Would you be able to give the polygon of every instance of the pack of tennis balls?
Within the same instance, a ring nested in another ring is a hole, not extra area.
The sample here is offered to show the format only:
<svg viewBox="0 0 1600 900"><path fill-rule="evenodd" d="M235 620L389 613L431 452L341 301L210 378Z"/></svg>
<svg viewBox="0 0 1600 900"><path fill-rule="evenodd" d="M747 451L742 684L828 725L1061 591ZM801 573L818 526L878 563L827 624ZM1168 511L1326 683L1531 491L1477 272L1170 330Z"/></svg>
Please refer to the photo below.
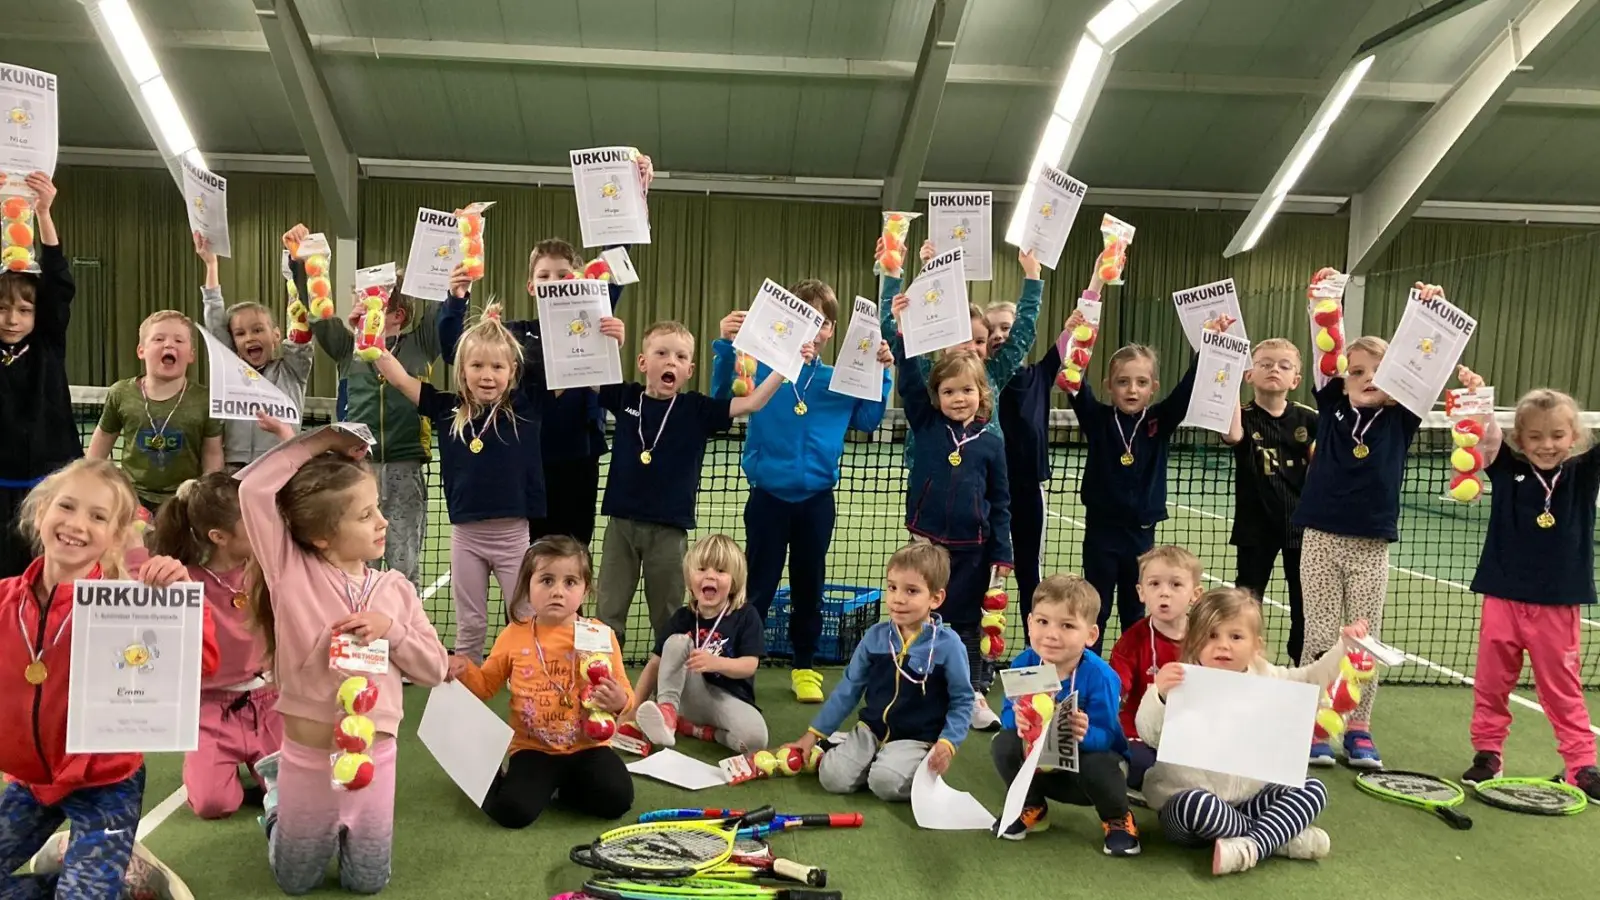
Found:
<svg viewBox="0 0 1600 900"><path fill-rule="evenodd" d="M20 179L12 177L0 184L0 271L37 274L41 271L34 246L35 238L34 218L36 197Z"/></svg>

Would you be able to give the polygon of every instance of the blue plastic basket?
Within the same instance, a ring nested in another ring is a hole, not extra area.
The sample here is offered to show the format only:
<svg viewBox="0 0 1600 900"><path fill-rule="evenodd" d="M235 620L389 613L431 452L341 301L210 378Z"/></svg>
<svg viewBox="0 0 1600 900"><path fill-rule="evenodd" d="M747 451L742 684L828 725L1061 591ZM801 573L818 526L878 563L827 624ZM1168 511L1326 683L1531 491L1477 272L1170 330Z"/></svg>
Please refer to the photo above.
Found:
<svg viewBox="0 0 1600 900"><path fill-rule="evenodd" d="M847 662L866 631L881 619L881 591L875 588L844 585L826 584L823 590L822 610L823 628L817 647L817 661L831 663ZM768 657L789 658L794 654L788 631L790 608L790 588L782 587L777 590L768 614L765 630L765 649Z"/></svg>

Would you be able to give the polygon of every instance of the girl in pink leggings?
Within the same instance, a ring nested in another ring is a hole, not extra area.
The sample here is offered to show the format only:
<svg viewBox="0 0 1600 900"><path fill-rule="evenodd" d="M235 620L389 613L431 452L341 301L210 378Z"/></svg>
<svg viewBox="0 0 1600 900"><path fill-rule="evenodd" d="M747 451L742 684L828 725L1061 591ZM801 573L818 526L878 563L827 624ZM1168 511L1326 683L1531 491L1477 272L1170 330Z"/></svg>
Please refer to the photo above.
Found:
<svg viewBox="0 0 1600 900"><path fill-rule="evenodd" d="M388 522L379 510L377 482L363 460L367 447L363 426L323 427L280 445L240 472L239 506L255 559L246 578L250 609L265 642L280 693L278 707L284 721L283 751L271 767L257 766L270 793L265 817L270 865L281 889L292 896L307 893L322 885L329 861L338 858L341 884L349 891L374 894L389 882L396 756L393 737L403 716L401 675L425 687L443 681L447 656L411 584L399 570L373 571L366 564L383 556ZM360 698L372 727L364 766L348 769L336 765L335 725L344 717L340 686L356 672L365 676L374 690Z"/></svg>
<svg viewBox="0 0 1600 900"><path fill-rule="evenodd" d="M269 681L263 641L253 630L244 584L245 566L253 557L240 517L238 481L222 473L212 473L183 483L157 516L150 544L154 554L176 558L187 567L188 579L202 584L215 628L221 658L219 670L202 682L199 749L184 756L183 779L191 809L201 818L214 819L232 816L248 796L256 804L264 799L259 777L247 788L241 781L237 767L244 764L254 775L257 762L279 750L283 735L282 720L277 710L277 689Z"/></svg>

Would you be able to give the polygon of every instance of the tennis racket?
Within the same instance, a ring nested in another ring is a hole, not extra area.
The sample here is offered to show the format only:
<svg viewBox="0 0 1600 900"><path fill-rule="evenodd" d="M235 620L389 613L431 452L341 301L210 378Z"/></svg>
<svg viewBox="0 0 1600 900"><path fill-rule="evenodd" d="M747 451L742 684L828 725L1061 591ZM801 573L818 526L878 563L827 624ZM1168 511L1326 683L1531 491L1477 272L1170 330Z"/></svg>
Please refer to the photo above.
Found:
<svg viewBox="0 0 1600 900"><path fill-rule="evenodd" d="M1588 797L1581 789L1565 783L1537 778L1496 778L1484 781L1474 786L1474 795L1487 805L1514 812L1550 816L1573 815L1583 811L1588 804Z"/></svg>
<svg viewBox="0 0 1600 900"><path fill-rule="evenodd" d="M711 898L715 900L843 900L841 892L800 888L778 888L706 878L692 878L655 881L632 881L624 878L600 877L585 882L584 892L599 900L677 900L681 898Z"/></svg>
<svg viewBox="0 0 1600 900"><path fill-rule="evenodd" d="M757 840L742 839L736 841L733 853L724 862L693 873L696 878L708 877L729 880L784 879L818 888L826 886L827 874L825 870L776 859L767 843ZM590 845L580 845L571 849L570 858L574 863L590 868L607 870L607 866L601 864L592 856Z"/></svg>
<svg viewBox="0 0 1600 900"><path fill-rule="evenodd" d="M1456 830L1469 830L1473 824L1470 818L1454 809L1465 801L1464 789L1453 782L1429 774L1392 770L1360 773L1356 778L1356 787L1375 797L1397 803L1419 807L1432 812Z"/></svg>
<svg viewBox="0 0 1600 900"><path fill-rule="evenodd" d="M770 824L764 827L779 830L801 827L846 828L861 827L865 819L861 813L831 813L797 814L775 813ZM652 811L641 814L637 820L641 823L733 818L747 815L747 810L677 808Z"/></svg>

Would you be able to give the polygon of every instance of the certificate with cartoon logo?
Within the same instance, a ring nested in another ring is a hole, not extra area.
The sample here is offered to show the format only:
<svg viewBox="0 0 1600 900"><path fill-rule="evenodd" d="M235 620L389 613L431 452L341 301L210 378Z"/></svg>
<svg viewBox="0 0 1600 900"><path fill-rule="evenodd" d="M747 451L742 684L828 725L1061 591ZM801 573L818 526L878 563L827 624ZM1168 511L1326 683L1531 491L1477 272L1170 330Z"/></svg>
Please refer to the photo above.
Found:
<svg viewBox="0 0 1600 900"><path fill-rule="evenodd" d="M822 313L768 278L756 296L733 344L736 350L747 354L793 381L798 379L803 362L802 346L816 337L825 321Z"/></svg>
<svg viewBox="0 0 1600 900"><path fill-rule="evenodd" d="M919 356L969 341L972 337L971 317L965 275L965 251L958 247L931 259L905 291L910 302L902 317L900 324L904 340L904 351L907 357Z"/></svg>
<svg viewBox="0 0 1600 900"><path fill-rule="evenodd" d="M575 279L537 284L535 290L541 328L540 338L548 388L557 390L622 383L620 348L616 341L600 333L600 319L611 315L610 289L608 283L597 280Z"/></svg>
<svg viewBox="0 0 1600 900"><path fill-rule="evenodd" d="M639 151L631 147L603 147L569 152L583 244L586 248L613 245L649 244L651 240L646 192L638 167Z"/></svg>
<svg viewBox="0 0 1600 900"><path fill-rule="evenodd" d="M1382 364L1373 378L1373 384L1418 416L1426 418L1452 376L1468 342L1476 329L1477 321L1440 294L1424 299L1416 288L1412 287L1402 315Z"/></svg>
<svg viewBox="0 0 1600 900"><path fill-rule="evenodd" d="M1202 331L1196 377L1184 425L1202 428L1224 434L1228 432L1238 407L1244 374L1249 368L1251 356L1249 340L1238 335L1208 328Z"/></svg>
<svg viewBox="0 0 1600 900"><path fill-rule="evenodd" d="M74 584L70 669L59 676L69 679L66 744L67 753L187 752L198 748L204 597L202 584L184 582L161 589L133 581L80 580Z"/></svg>
<svg viewBox="0 0 1600 900"><path fill-rule="evenodd" d="M992 280L992 193L987 191L935 191L928 194L929 239L933 242L936 254L959 247L964 251L967 280L976 282Z"/></svg>
<svg viewBox="0 0 1600 900"><path fill-rule="evenodd" d="M882 401L885 365L877 359L881 340L881 327L876 304L858 296L854 300L852 315L844 339L840 344L829 387L830 391L868 401Z"/></svg>

